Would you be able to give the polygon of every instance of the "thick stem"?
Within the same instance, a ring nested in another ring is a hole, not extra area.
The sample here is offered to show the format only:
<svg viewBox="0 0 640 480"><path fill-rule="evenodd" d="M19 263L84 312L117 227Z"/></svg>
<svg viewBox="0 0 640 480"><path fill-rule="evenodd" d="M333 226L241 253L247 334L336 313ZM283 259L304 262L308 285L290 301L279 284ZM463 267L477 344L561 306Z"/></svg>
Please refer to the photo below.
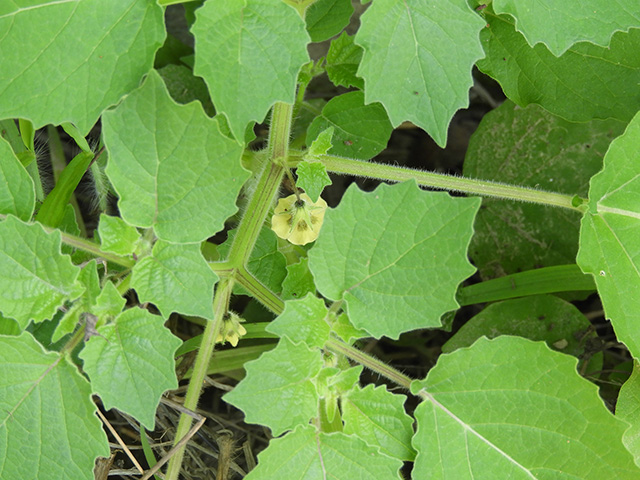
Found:
<svg viewBox="0 0 640 480"><path fill-rule="evenodd" d="M244 267L254 246L273 200L279 189L285 171L288 152L288 146L291 122L292 105L279 102L274 107L272 118L268 149L269 159L263 171L238 228L237 233L231 246L227 263L237 268Z"/></svg>
<svg viewBox="0 0 640 480"><path fill-rule="evenodd" d="M253 297L278 316L284 309L284 301L273 292L243 267L239 269L235 272L235 277L238 283L244 287Z"/></svg>
<svg viewBox="0 0 640 480"><path fill-rule="evenodd" d="M192 375L184 402L184 407L189 410L196 410L210 358L213 352L215 341L219 333L227 311L233 287L233 279L226 278L219 281L213 303L214 319L207 323L194 365ZM170 460L165 477L166 480L177 480L180 473L185 444L175 454ZM188 433L192 422L192 416L182 413L173 443L176 444Z"/></svg>
<svg viewBox="0 0 640 480"><path fill-rule="evenodd" d="M575 196L543 191L532 188L503 184L496 182L465 178L395 166L362 161L328 155L323 155L313 158L306 159L310 161L321 161L330 172L338 173L398 182L414 179L419 185L453 191L457 191L484 196L488 196L560 207L583 212L581 205L585 204L588 200Z"/></svg>

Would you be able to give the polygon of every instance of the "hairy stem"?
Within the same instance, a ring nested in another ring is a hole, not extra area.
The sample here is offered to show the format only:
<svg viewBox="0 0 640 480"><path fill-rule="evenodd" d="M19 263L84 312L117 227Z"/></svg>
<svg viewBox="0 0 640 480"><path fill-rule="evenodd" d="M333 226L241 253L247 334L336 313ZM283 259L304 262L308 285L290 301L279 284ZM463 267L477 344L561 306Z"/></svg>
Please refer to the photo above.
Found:
<svg viewBox="0 0 640 480"><path fill-rule="evenodd" d="M489 181L459 177L450 175L423 171L408 168L362 161L329 155L322 155L317 157L303 158L309 161L321 161L330 172L400 182L413 179L421 186L436 188L485 196L496 197L525 202L529 202L575 210L582 213L587 200L583 198L576 196L544 191L532 188L510 185Z"/></svg>
<svg viewBox="0 0 640 480"><path fill-rule="evenodd" d="M189 410L196 411L206 373L216 340L228 309L229 301L233 287L233 278L224 278L218 284L213 302L214 320L207 322L195 362L184 403L184 407ZM170 460L165 477L166 480L177 480L179 475L186 445L182 445ZM176 445L189 431L192 421L192 416L182 413L180 419L174 441Z"/></svg>

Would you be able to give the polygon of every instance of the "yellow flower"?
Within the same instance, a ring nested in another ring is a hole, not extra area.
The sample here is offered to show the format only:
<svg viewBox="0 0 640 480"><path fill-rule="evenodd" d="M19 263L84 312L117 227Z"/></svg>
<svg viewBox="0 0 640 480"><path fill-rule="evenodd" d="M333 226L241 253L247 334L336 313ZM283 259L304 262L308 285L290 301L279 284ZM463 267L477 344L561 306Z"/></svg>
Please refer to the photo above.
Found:
<svg viewBox="0 0 640 480"><path fill-rule="evenodd" d="M313 203L308 195L303 193L298 202L296 195L291 195L285 198L279 200L272 217L272 229L279 237L287 240L296 245L304 245L316 240L323 222L324 217L327 207L327 203L320 197L317 202Z"/></svg>
<svg viewBox="0 0 640 480"><path fill-rule="evenodd" d="M244 320L235 313L229 311L229 316L223 320L223 324L219 333L216 339L216 343L224 343L228 341L232 346L236 347L240 338L247 333L246 329L241 324Z"/></svg>

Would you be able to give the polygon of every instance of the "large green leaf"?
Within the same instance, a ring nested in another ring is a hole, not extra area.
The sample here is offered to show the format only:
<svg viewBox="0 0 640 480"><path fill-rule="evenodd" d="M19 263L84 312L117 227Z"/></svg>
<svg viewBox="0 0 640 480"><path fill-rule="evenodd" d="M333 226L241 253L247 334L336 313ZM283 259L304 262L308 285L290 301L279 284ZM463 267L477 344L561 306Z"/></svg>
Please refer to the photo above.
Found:
<svg viewBox="0 0 640 480"><path fill-rule="evenodd" d="M616 406L616 416L630 424L630 427L624 432L623 441L627 449L631 452L635 459L637 465L640 464L640 371L638 362L634 362L633 373L624 384L620 390Z"/></svg>
<svg viewBox="0 0 640 480"><path fill-rule="evenodd" d="M465 160L463 173L466 177L503 182L574 195L587 196L589 178L600 170L603 157L611 141L623 131L625 125L614 120L583 123L571 123L547 112L537 105L530 105L523 109L508 101L484 117L470 141ZM534 204L486 198L475 222L475 232L469 252L482 277L488 279L541 267L573 263L577 252L580 213L573 211Z"/></svg>
<svg viewBox="0 0 640 480"><path fill-rule="evenodd" d="M307 131L307 144L311 144L322 132L329 128L334 127L332 139L333 147L329 150L329 154L365 160L370 159L385 149L391 134L392 128L384 108L376 103L365 105L363 92L357 91L348 93L332 98L324 107L321 114L313 120Z"/></svg>
<svg viewBox="0 0 640 480"><path fill-rule="evenodd" d="M568 479L601 480L605 478L637 479L640 472L621 440L627 425L609 412L598 395L597 387L579 376L576 371L576 359L549 350L546 345L519 338L502 336L492 340L481 338L472 346L441 357L426 379L412 384L412 391L416 393L421 390L426 399L415 412L418 425L413 444L418 452L413 471L414 478L444 479L488 478L523 479Z"/></svg>
<svg viewBox="0 0 640 480"><path fill-rule="evenodd" d="M318 394L312 380L322 368L322 354L318 349L310 350L304 343L294 344L285 337L281 339L275 349L263 354L260 358L245 365L247 376L229 393L224 396L224 400L239 408L245 412L246 421L250 423L258 423L268 426L276 436L307 422L318 413Z"/></svg>
<svg viewBox="0 0 640 480"><path fill-rule="evenodd" d="M131 284L138 294L140 301L154 303L158 308L164 317L168 317L173 312L201 317L213 320L213 288L219 277L211 270L201 253L199 245L172 245L160 240L155 245L151 256L146 257L136 263L133 270Z"/></svg>
<svg viewBox="0 0 640 480"><path fill-rule="evenodd" d="M640 56L636 54L640 48L640 29L632 29L627 33L618 32L613 36L609 47L601 47L588 43L576 44L559 57L555 57L544 45L539 44L532 48L516 30L509 16L497 16L491 13L490 6L485 9L489 26L480 33L486 56L477 66L499 82L508 98L523 107L531 103L539 104L547 110L568 120L578 122L599 119L615 118L624 121L629 121L640 107L640 91L637 86L640 81Z"/></svg>
<svg viewBox="0 0 640 480"><path fill-rule="evenodd" d="M344 300L351 322L375 337L387 336L395 339L403 332L419 328L439 327L441 314L457 308L455 293L459 283L473 273L474 269L467 260L466 252L472 232L472 224L480 202L479 198L453 198L446 193L421 191L413 181L392 186L382 185L370 193L361 192L355 185L348 189L338 207L327 212L321 233L315 245L309 252L309 264L319 291L333 301Z"/></svg>
<svg viewBox="0 0 640 480"><path fill-rule="evenodd" d="M325 68L329 78L336 86L353 87L364 89L364 81L356 75L363 53L363 49L354 43L354 37L350 36L344 31L340 36L332 41L328 53L327 51Z"/></svg>
<svg viewBox="0 0 640 480"><path fill-rule="evenodd" d="M607 47L613 33L620 30L625 31L632 27L640 26L640 11L637 0L619 0L602 2L602 0L582 0L579 5L565 0L546 0L531 2L521 2L514 0L493 0L493 7L497 14L507 13L514 17L517 30L523 34L531 46L543 42L555 56L562 55L572 44L584 41Z"/></svg>
<svg viewBox="0 0 640 480"><path fill-rule="evenodd" d="M9 143L0 137L0 186L0 214L12 214L25 221L30 220L35 207L35 193L33 181L21 163L15 155Z"/></svg>
<svg viewBox="0 0 640 480"><path fill-rule="evenodd" d="M46 353L31 335L24 333L17 337L0 336L0 411L0 479L17 479L58 480L63 479L94 480L92 472L95 457L110 455L107 439L100 422L95 416L96 406L91 400L91 386L66 357L53 353Z"/></svg>
<svg viewBox="0 0 640 480"><path fill-rule="evenodd" d="M242 147L221 133L217 121L206 116L198 102L178 106L169 96L160 76L153 70L142 87L131 94L114 110L103 115L104 140L109 152L109 162L106 172L119 196L119 207L123 219L132 225L140 227L153 227L158 237L169 242L182 243L201 242L223 228L225 220L237 211L235 199L249 173L242 168L240 162Z"/></svg>
<svg viewBox="0 0 640 480"><path fill-rule="evenodd" d="M442 347L443 353L449 353L460 348L471 346L481 336L492 338L502 335L515 335L538 341L545 341L550 348L556 348L563 353L579 357L585 353L586 342L596 336L595 331L588 335L591 330L591 323L574 305L552 295L538 295L516 299L491 304L469 320Z"/></svg>
<svg viewBox="0 0 640 480"><path fill-rule="evenodd" d="M457 110L468 105L468 91L472 84L471 70L475 62L483 56L478 33L486 23L472 11L465 0L402 2L394 0L375 0L361 19L361 26L356 36L356 42L364 48L364 54L357 74L365 79L365 103L380 102L385 106L394 127L408 119L428 132L439 145L445 147L449 122Z"/></svg>
<svg viewBox="0 0 640 480"><path fill-rule="evenodd" d="M285 436L271 441L269 447L258 456L258 466L245 478L249 480L294 479L317 479L348 480L359 479L396 480L400 478L398 471L402 464L399 460L380 453L377 447L369 445L356 436L339 433L328 434L319 432L312 426L302 426Z"/></svg>
<svg viewBox="0 0 640 480"><path fill-rule="evenodd" d="M612 142L604 160L604 169L591 179L588 212L583 216L580 233L580 247L576 261L584 272L593 274L604 306L606 316L610 319L619 340L625 343L635 358L640 358L640 333L637 326L640 320L640 229L640 112L631 122L623 135Z"/></svg>
<svg viewBox="0 0 640 480"><path fill-rule="evenodd" d="M313 42L320 42L326 40L339 33L347 25L354 10L351 0L317 0L312 3L305 13L305 21L308 32Z"/></svg>
<svg viewBox="0 0 640 480"><path fill-rule="evenodd" d="M75 282L81 269L72 264L69 256L60 254L61 239L59 231L47 234L40 224L26 224L10 215L0 225L0 311L6 316L15 319L22 328L26 327L30 320L37 322L53 317L58 308L67 300L76 298L83 292L83 287Z"/></svg>
<svg viewBox="0 0 640 480"><path fill-rule="evenodd" d="M174 353L181 344L180 340L174 336L163 326L164 320L160 317L138 308L132 308L122 313L111 323L98 328L98 334L90 339L80 355L84 362L84 368L90 378L93 391L99 395L107 409L114 407L133 416L149 429L153 429L155 424L155 411L163 392L178 387L175 372Z"/></svg>
<svg viewBox="0 0 640 480"><path fill-rule="evenodd" d="M356 435L364 440L370 445L380 447L381 452L391 457L406 461L413 461L415 457L415 452L411 445L411 439L413 435L413 419L405 413L404 404L407 396L390 393L384 385L375 388L372 384L363 389L357 387L341 398L342 415L344 422L344 433Z"/></svg>
<svg viewBox="0 0 640 480"><path fill-rule="evenodd" d="M232 0L223 2L208 2L195 12L197 19L192 29L196 40L194 73L204 79L207 84L216 109L228 118L232 134L239 140L243 140L246 125L251 121L262 122L269 108L277 101L293 103L297 76L301 67L310 60L305 47L310 40L303 21L295 10L281 1L263 0Z"/></svg>
<svg viewBox="0 0 640 480"><path fill-rule="evenodd" d="M137 87L143 75L151 69L155 52L161 46L165 36L162 10L155 2L146 0L85 0L63 1L39 0L16 0L0 3L0 50L2 54L2 67L0 71L0 97L12 100L0 102L0 118L17 117L30 119L37 128L49 123L58 125L64 122L73 122L84 135L94 124L103 110Z"/></svg>

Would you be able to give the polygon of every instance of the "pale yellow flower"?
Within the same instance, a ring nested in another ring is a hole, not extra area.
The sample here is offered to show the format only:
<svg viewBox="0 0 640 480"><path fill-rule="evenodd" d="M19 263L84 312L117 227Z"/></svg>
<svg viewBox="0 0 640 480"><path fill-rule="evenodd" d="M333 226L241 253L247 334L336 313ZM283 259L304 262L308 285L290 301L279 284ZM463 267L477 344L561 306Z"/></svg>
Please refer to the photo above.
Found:
<svg viewBox="0 0 640 480"><path fill-rule="evenodd" d="M323 222L324 217L327 207L327 203L320 197L317 202L313 203L308 195L303 193L298 202L295 194L279 200L272 217L272 229L279 237L287 240L293 244L298 245L304 245L316 240Z"/></svg>
<svg viewBox="0 0 640 480"><path fill-rule="evenodd" d="M244 320L235 313L229 311L229 316L223 320L223 324L219 333L216 339L216 343L224 343L228 341L232 346L236 347L240 338L247 333L246 329L241 324Z"/></svg>

